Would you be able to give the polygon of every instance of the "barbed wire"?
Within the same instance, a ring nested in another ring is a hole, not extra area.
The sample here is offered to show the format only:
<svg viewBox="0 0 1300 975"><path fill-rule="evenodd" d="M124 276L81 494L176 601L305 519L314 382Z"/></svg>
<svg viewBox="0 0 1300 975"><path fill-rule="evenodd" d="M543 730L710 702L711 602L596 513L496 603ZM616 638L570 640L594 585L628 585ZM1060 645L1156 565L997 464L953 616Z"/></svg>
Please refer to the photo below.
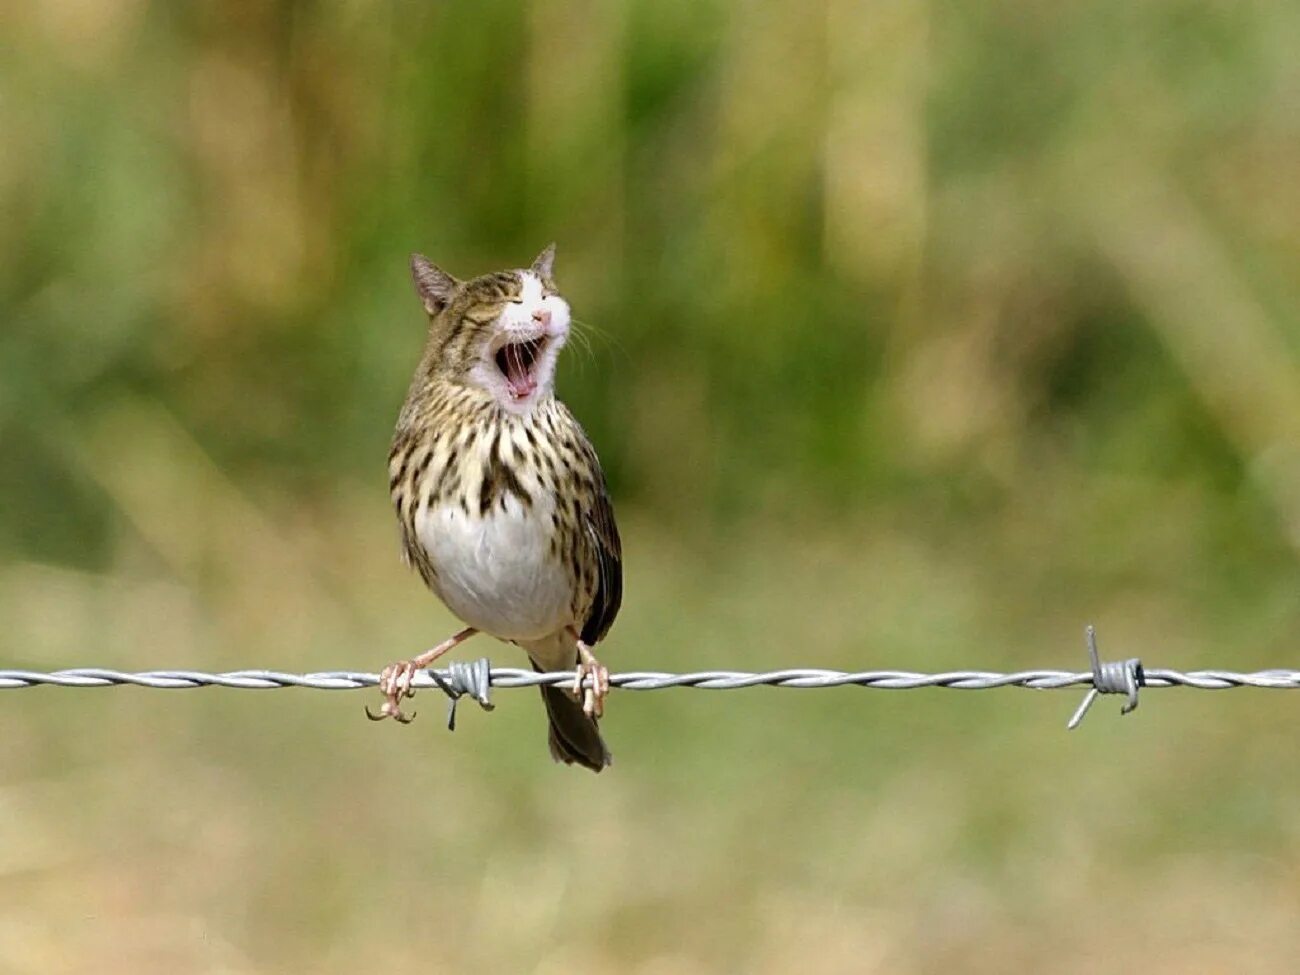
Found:
<svg viewBox="0 0 1300 975"><path fill-rule="evenodd" d="M811 689L851 686L888 690L910 690L931 688L979 691L1013 686L1045 691L1093 686L1092 673L1047 669L1001 672L967 670L932 673L892 670L854 672L809 668L761 672L718 670L678 673L644 671L610 674L610 686L625 690L646 691L680 688L731 690L762 686ZM257 669L213 673L189 670L159 670L127 672L101 668L75 668L48 672L0 669L0 690L47 686L89 688L128 685L159 689L191 689L210 686L238 689L268 690L295 687L323 690L353 690L378 686L379 674L369 672L337 671L294 673ZM1182 671L1146 668L1143 688L1183 686L1207 691L1246 687L1277 689L1300 689L1300 670L1270 670L1247 673L1218 670ZM492 688L514 688L573 684L574 671L536 672L521 669L492 667L489 672ZM437 679L424 672L413 678L412 688L440 688ZM439 669L438 676L449 683L449 671Z"/></svg>
<svg viewBox="0 0 1300 975"><path fill-rule="evenodd" d="M899 670L846 671L816 668L796 668L759 672L714 670L680 673L637 671L609 675L609 686L623 690L646 691L680 688L730 690L762 686L813 689L850 686L882 690L914 690L924 688L975 690L1018 687L1036 690L1090 689L1067 726L1076 728L1098 694L1125 694L1124 714L1136 708L1140 688L1186 687L1203 691L1249 687L1267 689L1300 689L1300 669L1273 669L1246 673L1214 669L1190 671L1144 667L1138 658L1113 662L1100 661L1093 627L1087 628L1091 672L1039 669L1005 672L966 670L929 673ZM130 685L155 689L190 689L213 686L238 689L269 690L295 687L322 690L353 690L379 686L380 674L354 671L297 673L252 669L215 673L174 669L127 672L103 668L74 668L48 672L0 668L0 690L43 686L87 688ZM486 659L418 672L410 684L415 689L441 689L451 700L449 724L453 724L456 699L466 694L490 710L489 688L515 688L574 684L575 671L539 672L516 668L493 668Z"/></svg>

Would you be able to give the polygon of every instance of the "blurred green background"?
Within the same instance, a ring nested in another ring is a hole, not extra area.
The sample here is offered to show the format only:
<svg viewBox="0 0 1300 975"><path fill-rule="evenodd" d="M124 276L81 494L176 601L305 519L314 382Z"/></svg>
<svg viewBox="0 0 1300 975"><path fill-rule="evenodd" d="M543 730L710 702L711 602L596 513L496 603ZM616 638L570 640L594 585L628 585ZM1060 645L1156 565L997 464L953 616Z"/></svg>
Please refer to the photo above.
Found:
<svg viewBox="0 0 1300 975"><path fill-rule="evenodd" d="M412 249L465 276L524 263L554 238L559 281L592 342L567 351L559 382L605 459L625 535L627 600L601 656L614 669L1084 667L1083 624L1097 623L1105 656L1185 669L1296 666L1300 615L1300 7L1286 0L1064 3L666 0L458 3L0 2L0 662L11 667L374 669L441 640L454 621L399 563L383 468L389 432L422 343L423 319L405 270ZM1295 774L1298 696L1151 690L1128 719L1106 698L1077 733L1063 729L1078 694L821 691L615 693L605 727L618 763L600 778L549 763L537 695L503 690L490 717L469 706L452 736L431 693L410 729L364 721L369 693L36 689L0 699L0 970L13 973L524 972L536 973L1292 971L1300 942L1300 779ZM462 653L520 666L518 652L482 639Z"/></svg>

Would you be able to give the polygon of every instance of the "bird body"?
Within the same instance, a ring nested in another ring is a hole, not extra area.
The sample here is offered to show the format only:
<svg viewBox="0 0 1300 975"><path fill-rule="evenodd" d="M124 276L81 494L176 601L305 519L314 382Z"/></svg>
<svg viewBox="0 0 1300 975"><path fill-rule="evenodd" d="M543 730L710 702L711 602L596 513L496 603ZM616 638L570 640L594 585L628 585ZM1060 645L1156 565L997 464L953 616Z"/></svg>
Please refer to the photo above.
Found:
<svg viewBox="0 0 1300 975"><path fill-rule="evenodd" d="M414 547L429 564L428 583L455 615L476 629L510 641L543 639L574 622L574 591L568 568L558 559L557 500L534 448L528 445L524 430L536 437L533 418L504 415L490 420L491 435L466 444L465 427L450 421L427 433L436 443L451 442L436 452L415 489L417 499L398 503L411 505L407 551ZM513 472L505 485L495 481L491 473L501 468ZM444 491L439 485L446 479L451 482ZM555 410L554 400L546 408Z"/></svg>
<svg viewBox="0 0 1300 975"><path fill-rule="evenodd" d="M387 699L381 715L404 719L398 704L412 694L410 676L477 630L524 648L537 668L578 670L574 693L552 687L542 690L551 722L552 756L599 771L610 759L596 728L609 678L590 651L611 626L622 601L621 546L599 461L580 424L553 393L554 364L570 330L569 309L551 279L552 248L548 248L529 269L499 272L460 283L416 254L412 259L413 277L430 319L429 339L400 415L389 455L390 490L397 513L404 557L468 629L428 652L387 668L380 683Z"/></svg>
<svg viewBox="0 0 1300 975"><path fill-rule="evenodd" d="M476 629L510 641L535 640L559 632L572 620L572 587L567 572L547 550L549 542L545 526L516 500L507 498L502 509L483 516L467 515L459 505L444 504L422 512L415 518L416 536L439 573L435 591L457 617Z"/></svg>

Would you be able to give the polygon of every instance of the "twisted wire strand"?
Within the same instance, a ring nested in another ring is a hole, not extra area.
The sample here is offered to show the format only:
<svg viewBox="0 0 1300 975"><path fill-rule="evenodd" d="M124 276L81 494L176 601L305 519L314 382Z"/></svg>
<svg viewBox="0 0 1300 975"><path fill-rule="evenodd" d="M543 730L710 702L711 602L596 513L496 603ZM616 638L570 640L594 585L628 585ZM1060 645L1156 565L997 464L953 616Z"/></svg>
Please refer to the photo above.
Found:
<svg viewBox="0 0 1300 975"><path fill-rule="evenodd" d="M681 673L638 671L609 675L610 686L626 690L646 691L680 687L708 690L730 690L760 686L813 689L847 686L887 690L910 690L933 687L960 690L985 690L1006 687L1053 690L1095 686L1095 673L1047 669L1001 672L972 670L926 673L899 670L847 671L810 668L800 668L760 672L715 670ZM240 689L268 690L295 687L323 690L351 690L378 686L378 673L347 671L294 673L257 669L213 673L190 670L157 670L130 672L101 668L75 668L48 672L0 668L0 690L42 686L90 688L127 685L159 689L189 689L212 686ZM1171 669L1143 668L1142 688L1185 687L1202 690L1219 690L1246 687L1269 689L1300 689L1300 670L1274 669L1246 673L1215 669L1183 672ZM491 668L488 673L490 687L509 688L573 684L574 671L540 673L516 668ZM439 670L437 679L422 671L411 681L414 688L435 688L461 680L449 669Z"/></svg>

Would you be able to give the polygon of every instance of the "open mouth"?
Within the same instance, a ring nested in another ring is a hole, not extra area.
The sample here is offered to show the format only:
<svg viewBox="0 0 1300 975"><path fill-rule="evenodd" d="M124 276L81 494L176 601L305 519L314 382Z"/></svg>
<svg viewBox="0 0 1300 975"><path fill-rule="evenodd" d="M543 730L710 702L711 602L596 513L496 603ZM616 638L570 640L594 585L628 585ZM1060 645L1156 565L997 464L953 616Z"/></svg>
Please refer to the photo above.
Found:
<svg viewBox="0 0 1300 975"><path fill-rule="evenodd" d="M525 341L507 343L497 350L494 356L495 363L506 380L510 393L514 399L523 399L532 394L537 388L537 378L535 372L536 364L547 339L542 336Z"/></svg>

